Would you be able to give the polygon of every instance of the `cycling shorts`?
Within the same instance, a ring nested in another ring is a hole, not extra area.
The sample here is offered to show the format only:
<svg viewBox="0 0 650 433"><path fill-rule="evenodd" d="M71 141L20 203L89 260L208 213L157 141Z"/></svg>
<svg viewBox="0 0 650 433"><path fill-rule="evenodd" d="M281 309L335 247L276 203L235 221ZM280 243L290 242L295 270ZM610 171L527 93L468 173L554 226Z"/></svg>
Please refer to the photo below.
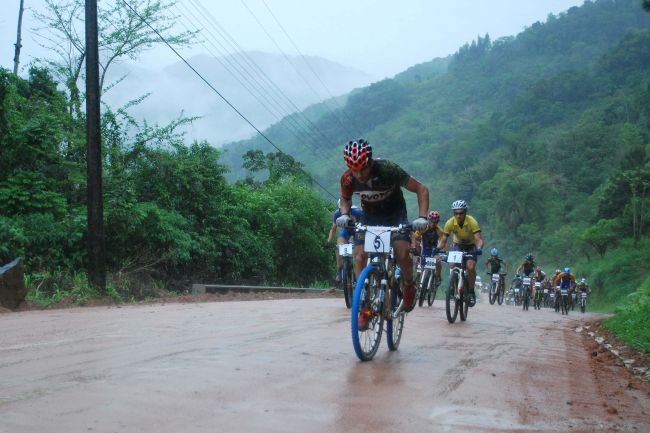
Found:
<svg viewBox="0 0 650 433"><path fill-rule="evenodd" d="M344 229L339 229L338 234L338 238L343 238L347 242L349 242L351 237L354 236L354 229L346 228L342 228Z"/></svg>

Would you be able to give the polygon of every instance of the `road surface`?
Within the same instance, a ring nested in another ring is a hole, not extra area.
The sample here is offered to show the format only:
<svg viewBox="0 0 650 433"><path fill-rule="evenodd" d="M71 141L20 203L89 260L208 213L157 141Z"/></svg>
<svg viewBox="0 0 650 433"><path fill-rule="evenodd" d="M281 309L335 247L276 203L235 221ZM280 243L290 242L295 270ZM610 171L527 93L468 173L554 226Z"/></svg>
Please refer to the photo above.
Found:
<svg viewBox="0 0 650 433"><path fill-rule="evenodd" d="M645 381L635 385L625 369L596 363L596 355L574 328L591 316L573 312L568 318L547 310L522 312L518 308L480 303L470 311L468 322L448 325L440 299L431 308L416 308L407 318L399 351L389 353L384 341L374 361L362 363L355 357L350 336L349 313L341 299L292 299L288 300L139 305L0 314L0 433L143 432L169 433L226 432L650 432L650 400Z"/></svg>

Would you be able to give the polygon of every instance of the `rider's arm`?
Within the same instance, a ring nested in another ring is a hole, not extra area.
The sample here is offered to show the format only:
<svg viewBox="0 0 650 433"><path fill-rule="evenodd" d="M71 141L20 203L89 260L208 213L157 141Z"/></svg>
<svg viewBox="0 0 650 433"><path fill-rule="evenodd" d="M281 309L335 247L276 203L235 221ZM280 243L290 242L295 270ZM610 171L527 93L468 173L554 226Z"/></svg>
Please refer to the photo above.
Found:
<svg viewBox="0 0 650 433"><path fill-rule="evenodd" d="M482 249L484 241L483 242L482 236L480 231L475 233L474 232L474 237L476 248L478 248Z"/></svg>
<svg viewBox="0 0 650 433"><path fill-rule="evenodd" d="M509 272L509 268L507 263L504 259L503 262L505 268L505 272L507 273Z"/></svg>
<svg viewBox="0 0 650 433"><path fill-rule="evenodd" d="M418 205L419 209L419 216L427 217L429 206L429 191L427 187L412 176L410 176L405 186L406 189L417 194Z"/></svg>
<svg viewBox="0 0 650 433"><path fill-rule="evenodd" d="M351 205L351 201L342 197L340 199L340 210L341 214L346 214L350 215Z"/></svg>
<svg viewBox="0 0 650 433"><path fill-rule="evenodd" d="M444 234L440 237L437 247L437 249L441 251L446 250L447 246L448 235L446 233L442 233Z"/></svg>
<svg viewBox="0 0 650 433"><path fill-rule="evenodd" d="M332 241L337 230L337 228L336 224L332 224L332 225L328 234L327 242L331 242Z"/></svg>

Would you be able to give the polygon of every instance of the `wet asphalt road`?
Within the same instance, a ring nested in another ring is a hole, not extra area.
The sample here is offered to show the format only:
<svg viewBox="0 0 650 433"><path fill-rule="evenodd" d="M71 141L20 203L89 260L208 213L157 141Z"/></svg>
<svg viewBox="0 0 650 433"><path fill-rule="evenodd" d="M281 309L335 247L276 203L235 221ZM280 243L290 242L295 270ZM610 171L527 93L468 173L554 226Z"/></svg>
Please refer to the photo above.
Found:
<svg viewBox="0 0 650 433"><path fill-rule="evenodd" d="M513 307L490 306L484 301L470 311L468 322L448 325L440 299L431 308L416 308L407 318L399 351L389 352L384 341L374 361L359 363L351 345L349 315L341 299L293 299L289 300L123 306L0 314L0 433L33 432L171 432L461 432L650 431L650 396L627 389L618 402L617 415L604 410L611 403L601 381L613 382L592 368L581 336L574 331L580 321L593 316L573 312L567 319L549 310L523 312Z"/></svg>

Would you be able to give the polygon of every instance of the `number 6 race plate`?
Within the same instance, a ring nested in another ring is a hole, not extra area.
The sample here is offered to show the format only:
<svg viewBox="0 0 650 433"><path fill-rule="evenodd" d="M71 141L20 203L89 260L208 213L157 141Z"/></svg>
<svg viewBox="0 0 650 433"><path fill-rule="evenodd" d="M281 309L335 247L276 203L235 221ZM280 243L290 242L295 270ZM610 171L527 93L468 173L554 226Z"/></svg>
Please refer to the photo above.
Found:
<svg viewBox="0 0 650 433"><path fill-rule="evenodd" d="M391 227L375 226L367 228L365 236L364 249L367 252L389 253L391 246Z"/></svg>

